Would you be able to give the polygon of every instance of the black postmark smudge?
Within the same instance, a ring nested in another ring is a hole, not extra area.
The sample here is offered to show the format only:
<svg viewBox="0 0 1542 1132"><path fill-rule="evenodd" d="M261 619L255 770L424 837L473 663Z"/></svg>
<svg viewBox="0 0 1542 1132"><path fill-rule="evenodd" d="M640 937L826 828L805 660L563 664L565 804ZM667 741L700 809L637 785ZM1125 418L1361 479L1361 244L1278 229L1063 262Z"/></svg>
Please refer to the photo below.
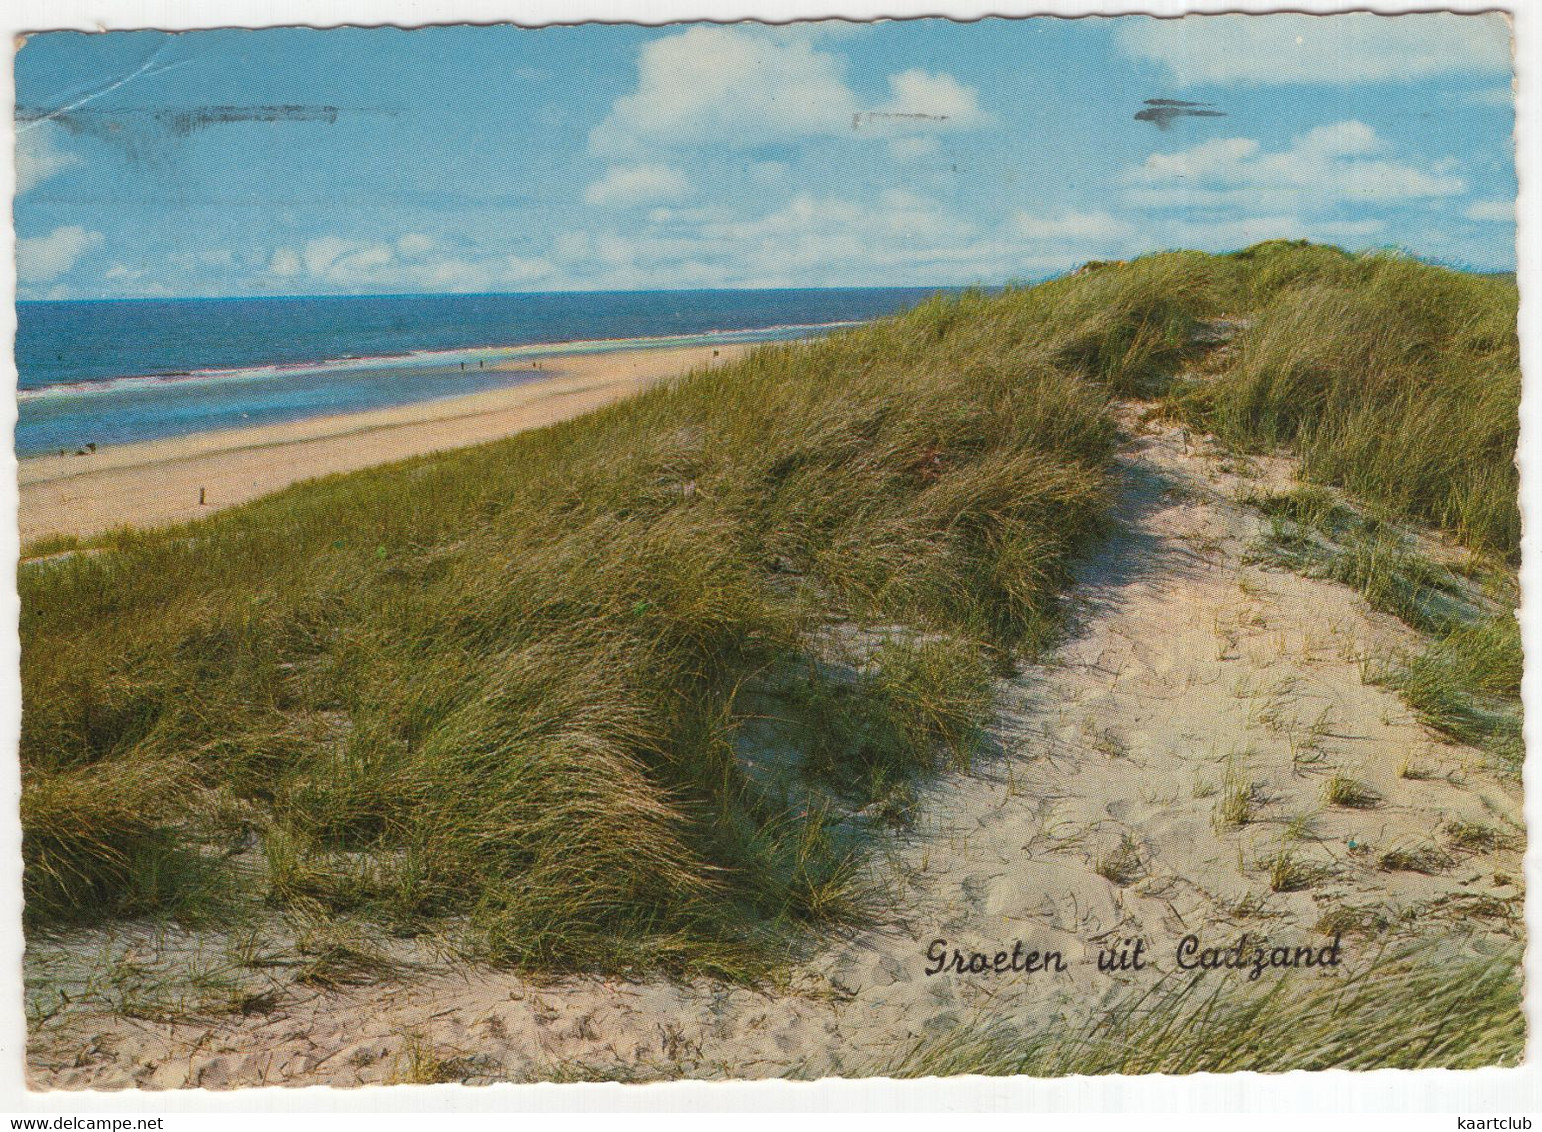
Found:
<svg viewBox="0 0 1542 1132"><path fill-rule="evenodd" d="M18 107L15 115L17 123L49 121L76 135L102 136L130 124L160 127L175 137L186 137L201 129L215 125L248 122L285 122L335 124L340 112L336 106L314 105L210 105L195 107L167 107L107 109L83 108L55 111L32 107Z"/></svg>
<svg viewBox="0 0 1542 1132"><path fill-rule="evenodd" d="M1145 99L1144 108L1134 114L1134 120L1151 122L1163 130L1169 129L1174 120L1181 117L1226 117L1225 112L1207 108L1214 104L1164 98Z"/></svg>

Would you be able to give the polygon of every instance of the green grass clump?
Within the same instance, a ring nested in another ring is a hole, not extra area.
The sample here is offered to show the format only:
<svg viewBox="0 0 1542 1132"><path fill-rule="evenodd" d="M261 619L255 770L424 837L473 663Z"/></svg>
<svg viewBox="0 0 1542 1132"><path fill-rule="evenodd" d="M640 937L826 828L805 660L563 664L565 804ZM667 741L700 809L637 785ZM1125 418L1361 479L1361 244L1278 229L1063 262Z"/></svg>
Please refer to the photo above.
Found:
<svg viewBox="0 0 1542 1132"><path fill-rule="evenodd" d="M925 1039L880 1072L893 1077L952 1076L961 1074L1046 1076L1342 1069L1437 1068L1463 1069L1516 1064L1523 1055L1526 1032L1518 947L1490 956L1452 956L1431 945L1418 945L1386 956L1361 972L1319 979L1295 974L1256 984L1233 978L1171 976L1085 1023L1017 1032L998 1022L962 1028L943 1038Z"/></svg>
<svg viewBox="0 0 1542 1132"><path fill-rule="evenodd" d="M1296 892L1312 888L1330 875L1332 871L1325 866L1304 861L1288 847L1281 847L1275 854L1259 862L1259 866L1267 874L1271 891L1278 893Z"/></svg>
<svg viewBox="0 0 1542 1132"><path fill-rule="evenodd" d="M1520 694L1523 665L1523 656L1518 622L1514 616L1504 615L1480 620L1472 624L1454 628L1443 636L1440 642L1441 654L1452 668L1460 671L1462 684L1474 692L1497 697L1514 697Z"/></svg>
<svg viewBox="0 0 1542 1132"><path fill-rule="evenodd" d="M1323 793L1325 803L1335 806L1360 809L1373 808L1381 804L1383 799L1379 792L1365 783L1336 771L1325 783Z"/></svg>
<svg viewBox="0 0 1542 1132"><path fill-rule="evenodd" d="M1318 485L1302 484L1282 491L1250 490L1243 495L1242 502L1257 509L1270 518L1287 522L1310 531L1318 532L1331 537L1350 527L1356 518L1353 512L1336 498L1333 492Z"/></svg>
<svg viewBox="0 0 1542 1132"><path fill-rule="evenodd" d="M1380 868L1390 871L1405 871L1434 875L1452 867L1455 862L1449 853L1437 845L1432 843L1423 845L1396 847L1384 852L1377 858Z"/></svg>
<svg viewBox="0 0 1542 1132"><path fill-rule="evenodd" d="M1284 492L1252 492L1241 500L1269 517L1271 525L1252 553L1253 559L1340 582L1359 591L1372 607L1396 617L1427 636L1429 643L1422 651L1389 664L1375 678L1395 688L1428 725L1454 739L1486 749L1504 772L1518 773L1522 758L1520 685L1523 662L1519 626L1511 611L1515 603L1515 576L1504 569L1482 568L1483 556L1474 556L1476 581L1435 562L1420 550L1413 534L1388 522L1358 514L1320 487L1300 486Z"/></svg>
<svg viewBox="0 0 1542 1132"><path fill-rule="evenodd" d="M1452 627L1423 652L1391 668L1384 677L1418 713L1423 722L1455 740L1482 747L1494 755L1501 766L1518 775L1524 756L1520 694L1522 656L1519 626L1513 615L1501 613L1467 624Z"/></svg>
<svg viewBox="0 0 1542 1132"><path fill-rule="evenodd" d="M1450 820L1443 827L1450 844L1455 848L1473 852L1482 852L1515 848L1518 840L1514 836L1485 823L1465 820Z"/></svg>
<svg viewBox="0 0 1542 1132"><path fill-rule="evenodd" d="M1310 576L1327 578L1357 590L1372 607L1426 633L1443 633L1472 620L1476 607L1462 579L1421 552L1412 534L1378 518L1360 515L1320 487L1301 485L1282 492L1248 492L1240 500L1269 517L1270 525L1250 553L1251 560L1285 567Z"/></svg>
<svg viewBox="0 0 1542 1132"><path fill-rule="evenodd" d="M497 1069L497 1063L487 1057L439 1047L421 1034L409 1033L396 1057L385 1083L395 1085L425 1085L459 1083Z"/></svg>
<svg viewBox="0 0 1542 1132"><path fill-rule="evenodd" d="M858 915L859 810L877 798L896 812L919 776L969 762L989 710L992 673L1052 642L1072 558L1101 527L1115 431L1108 400L1158 384L1185 360L1191 328L1219 302L1209 258L1181 253L993 295L968 293L814 343L770 346L579 419L489 445L307 483L182 528L114 534L105 550L22 569L23 762L27 916L35 924L139 915L186 917L207 903L212 881L281 910L347 916L406 932L455 923L487 958L545 969L657 967L749 976L779 952L789 926ZM757 781L741 757L756 698L769 696L799 749L796 790ZM890 637L842 682L824 670L831 626L882 629Z"/></svg>
<svg viewBox="0 0 1542 1132"><path fill-rule="evenodd" d="M1323 936L1355 936L1363 938L1380 938L1394 925L1391 914L1385 907L1338 905L1327 909L1319 919L1313 930Z"/></svg>
<svg viewBox="0 0 1542 1132"><path fill-rule="evenodd" d="M1251 259L1252 320L1237 338L1234 360L1187 401L1222 438L1247 446L1289 445L1300 453L1308 477L1347 489L1362 500L1449 531L1470 545L1513 558L1518 555L1520 528L1516 455L1520 388L1516 286L1509 280L1460 273L1385 254L1348 257L1311 249L1274 248Z"/></svg>
<svg viewBox="0 0 1542 1132"><path fill-rule="evenodd" d="M1455 661L1450 650L1439 642L1429 650L1387 673L1386 679L1418 713L1426 724L1456 740L1481 747L1492 753L1501 766L1518 774L1524 755L1519 697L1498 698L1486 696L1472 688L1473 670Z"/></svg>
<svg viewBox="0 0 1542 1132"><path fill-rule="evenodd" d="M989 713L993 692L989 663L979 648L959 639L907 640L891 636L857 667L836 669L813 662L779 687L778 712L786 726L782 737L803 753L804 768L814 783L850 800L855 807L889 800L890 793L906 791L917 779L946 768L966 769L981 738L980 725Z"/></svg>
<svg viewBox="0 0 1542 1132"><path fill-rule="evenodd" d="M1223 777L1220 796L1214 811L1216 825L1222 829L1239 828L1250 823L1254 817L1259 798L1259 786L1237 765L1229 765Z"/></svg>
<svg viewBox="0 0 1542 1132"><path fill-rule="evenodd" d="M76 535L52 535L33 540L22 547L19 556L22 561L35 558L44 558L68 553L80 549L82 542Z"/></svg>

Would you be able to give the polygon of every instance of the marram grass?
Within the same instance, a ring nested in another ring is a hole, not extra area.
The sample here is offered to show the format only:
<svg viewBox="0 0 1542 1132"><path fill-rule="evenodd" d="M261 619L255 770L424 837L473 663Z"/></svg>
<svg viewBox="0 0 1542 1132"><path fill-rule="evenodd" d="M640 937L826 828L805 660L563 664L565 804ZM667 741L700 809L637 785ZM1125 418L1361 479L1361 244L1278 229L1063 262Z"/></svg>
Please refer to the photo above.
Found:
<svg viewBox="0 0 1542 1132"><path fill-rule="evenodd" d="M1343 487L1366 502L1446 530L1476 548L1514 560L1519 544L1517 449L1519 396L1518 291L1512 279L1454 272L1395 255L1351 256L1331 248L1262 248L1251 261L1247 322L1234 343L1234 355L1214 378L1185 391L1200 420L1228 440L1257 447L1289 445L1301 454L1308 477Z"/></svg>
<svg viewBox="0 0 1542 1132"><path fill-rule="evenodd" d="M98 553L60 553L21 569L23 823L27 917L33 928L142 916L223 922L247 909L368 924L407 934L447 926L487 959L549 970L653 968L752 977L782 959L801 929L863 918L862 836L874 822L904 820L917 778L970 763L991 707L991 679L1053 643L1073 560L1093 546L1110 504L1115 399L1156 396L1214 347L1201 325L1223 315L1243 328L1238 351L1182 402L1232 437L1301 446L1312 472L1505 555L1513 552L1513 286L1315 247L1268 245L1233 256L1174 253L1103 266L1042 285L947 298L816 343L768 346L579 419L478 447L310 482L182 528L109 535ZM1289 351L1287 328L1325 336Z"/></svg>
<svg viewBox="0 0 1542 1132"><path fill-rule="evenodd" d="M767 347L583 418L481 447L312 482L184 528L113 536L108 553L54 558L22 570L27 917L36 925L136 914L196 918L248 896L280 911L362 918L407 933L450 922L487 958L546 969L656 967L749 975L777 952L789 926L859 916L857 811L902 793L914 776L967 762L988 708L990 669L1049 641L1071 558L1100 527L1115 429L1104 407L1113 392L1173 367L1207 301L1195 257L1159 257L1105 278L943 301L816 344ZM751 698L773 698L801 747L797 791L766 787L746 773L741 749ZM870 655L832 656L832 628L881 627L892 643ZM837 701L848 727L816 727Z"/></svg>
<svg viewBox="0 0 1542 1132"><path fill-rule="evenodd" d="M1524 1052L1526 1031L1518 947L1490 955L1456 955L1429 943L1386 954L1363 971L1326 977L1287 977L1256 983L1233 977L1171 975L1084 1021L1008 1029L998 1021L919 1042L874 1072L887 1076L1172 1074L1342 1069L1465 1069L1518 1064Z"/></svg>

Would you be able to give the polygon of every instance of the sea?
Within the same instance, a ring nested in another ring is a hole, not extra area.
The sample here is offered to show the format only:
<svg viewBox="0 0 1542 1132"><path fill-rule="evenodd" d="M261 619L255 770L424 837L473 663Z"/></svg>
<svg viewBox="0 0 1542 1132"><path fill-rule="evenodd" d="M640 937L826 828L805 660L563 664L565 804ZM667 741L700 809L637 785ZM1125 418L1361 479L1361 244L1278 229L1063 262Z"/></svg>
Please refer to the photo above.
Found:
<svg viewBox="0 0 1542 1132"><path fill-rule="evenodd" d="M19 302L16 353L19 376L16 451L22 457L304 419L317 416L396 406L527 382L551 374L530 368L494 369L493 365L559 358L643 347L748 343L815 337L904 309L946 289L934 288L864 288L852 289L732 290Z"/></svg>

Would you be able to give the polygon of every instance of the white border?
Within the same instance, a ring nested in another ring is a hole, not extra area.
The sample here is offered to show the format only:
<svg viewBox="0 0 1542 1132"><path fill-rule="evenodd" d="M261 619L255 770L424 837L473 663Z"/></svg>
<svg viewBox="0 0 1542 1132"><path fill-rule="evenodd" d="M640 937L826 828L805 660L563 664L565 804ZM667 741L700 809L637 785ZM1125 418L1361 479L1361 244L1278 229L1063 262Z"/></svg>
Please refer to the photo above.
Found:
<svg viewBox="0 0 1542 1132"><path fill-rule="evenodd" d="M1331 1072L1122 1078L886 1080L701 1084L361 1088L348 1090L270 1088L225 1092L27 1093L21 1075L25 1031L21 1002L20 870L16 746L19 723L17 601L13 584L0 590L0 866L0 1112L47 1114L168 1113L167 1127L187 1126L175 1114L215 1113L378 1114L369 1123L402 1123L420 1113L667 1111L958 1111L1274 1113L1261 1127L1297 1127L1300 1114L1421 1112L1484 1115L1542 1113L1542 1070L1533 1036L1527 1065L1516 1070ZM1538 534L1542 518L1542 273L1542 137L1538 69L1525 61L1542 59L1542 14L1537 3L1421 0L1411 3L1233 0L1089 2L1085 0L535 0L13 0L0 9L0 24L12 36L34 30L369 25L515 22L526 26L594 21L658 24L691 19L788 21L796 19L1148 14L1170 16L1186 12L1509 11L1514 17L1518 57L1517 156L1520 185L1519 249L1524 396L1522 410L1523 593L1539 592ZM14 230L8 221L0 231L0 331L6 390L14 389ZM0 567L13 579L18 552L14 455L4 444L0 496ZM1531 893L1542 883L1542 805L1531 780L1525 810L1529 831L1526 876ZM1528 599L1522 620L1528 658L1542 657L1542 620ZM8 133L14 116L13 55L5 59L0 122ZM0 147L0 199L15 188L10 137ZM1535 946L1527 952L1528 987L1542 986L1542 962ZM1527 709L1540 702L1536 664L1528 664L1525 683ZM15 424L15 398L0 394L0 422L8 434ZM1542 918L1535 899L1527 901L1527 935L1538 939ZM1542 722L1528 709L1526 734L1530 751L1542 736ZM1356 1115L1352 1123L1375 1127L1404 1127L1408 1121L1372 1120ZM1533 1035L1539 1020L1532 995L1527 998ZM1085 1121L1091 1128L1110 1127L1115 1117ZM1454 1116L1428 1126L1455 1128Z"/></svg>

